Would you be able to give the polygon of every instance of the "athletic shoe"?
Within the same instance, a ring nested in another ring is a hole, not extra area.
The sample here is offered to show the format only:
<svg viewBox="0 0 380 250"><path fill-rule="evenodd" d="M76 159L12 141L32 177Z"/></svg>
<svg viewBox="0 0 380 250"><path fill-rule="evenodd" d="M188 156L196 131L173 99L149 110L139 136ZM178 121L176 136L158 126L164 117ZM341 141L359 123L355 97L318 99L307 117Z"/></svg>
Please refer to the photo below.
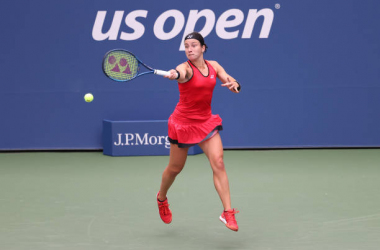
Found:
<svg viewBox="0 0 380 250"><path fill-rule="evenodd" d="M158 198L159 192L157 195L157 200L159 211L160 216L163 222L167 224L171 223L172 219L172 213L170 209L169 208L168 200L167 198L163 201L162 202L158 200Z"/></svg>
<svg viewBox="0 0 380 250"><path fill-rule="evenodd" d="M228 210L223 212L219 218L226 226L228 228L234 231L238 231L238 226L235 218L235 214L239 213L240 212L234 209L230 209Z"/></svg>

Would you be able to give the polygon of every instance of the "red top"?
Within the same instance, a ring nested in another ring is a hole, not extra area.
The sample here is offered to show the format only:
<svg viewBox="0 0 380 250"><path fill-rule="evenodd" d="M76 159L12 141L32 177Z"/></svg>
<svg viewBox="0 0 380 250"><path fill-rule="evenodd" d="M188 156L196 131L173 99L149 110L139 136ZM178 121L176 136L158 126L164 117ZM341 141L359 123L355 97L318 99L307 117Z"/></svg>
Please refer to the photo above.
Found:
<svg viewBox="0 0 380 250"><path fill-rule="evenodd" d="M178 83L179 90L180 94L180 99L172 115L175 119L185 123L190 122L200 122L208 119L212 116L211 109L211 105L213 93L214 88L216 84L216 73L214 69L209 62L205 60L205 62L208 68L208 75L204 76L197 67L192 64L189 59L188 63L192 67L193 74L192 78L188 81L184 83Z"/></svg>

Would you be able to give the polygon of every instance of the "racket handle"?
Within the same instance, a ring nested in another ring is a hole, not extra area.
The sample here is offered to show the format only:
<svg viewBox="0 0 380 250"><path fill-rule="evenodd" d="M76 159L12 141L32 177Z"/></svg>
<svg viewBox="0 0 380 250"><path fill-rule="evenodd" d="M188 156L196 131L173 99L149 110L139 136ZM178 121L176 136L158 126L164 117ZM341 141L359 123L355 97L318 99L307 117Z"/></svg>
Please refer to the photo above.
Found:
<svg viewBox="0 0 380 250"><path fill-rule="evenodd" d="M162 76L166 76L170 75L170 72L168 71L158 70L154 70L154 74L156 74Z"/></svg>

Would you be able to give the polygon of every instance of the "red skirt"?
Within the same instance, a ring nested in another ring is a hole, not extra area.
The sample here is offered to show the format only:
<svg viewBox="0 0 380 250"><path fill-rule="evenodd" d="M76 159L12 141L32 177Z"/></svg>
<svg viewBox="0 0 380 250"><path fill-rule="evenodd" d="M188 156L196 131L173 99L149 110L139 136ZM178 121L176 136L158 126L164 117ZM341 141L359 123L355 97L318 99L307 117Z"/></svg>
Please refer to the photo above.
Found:
<svg viewBox="0 0 380 250"><path fill-rule="evenodd" d="M212 115L209 119L202 121L187 122L183 122L175 118L171 115L168 121L168 138L171 143L176 144L181 148L191 147L201 142L216 131L223 130L222 123L222 119L217 115Z"/></svg>

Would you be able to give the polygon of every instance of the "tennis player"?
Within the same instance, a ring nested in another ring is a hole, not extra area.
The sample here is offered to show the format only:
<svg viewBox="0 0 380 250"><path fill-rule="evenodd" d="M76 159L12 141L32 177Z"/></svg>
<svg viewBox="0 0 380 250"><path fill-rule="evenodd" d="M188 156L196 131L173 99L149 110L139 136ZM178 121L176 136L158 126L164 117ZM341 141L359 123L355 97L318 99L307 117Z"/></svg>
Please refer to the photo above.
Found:
<svg viewBox="0 0 380 250"><path fill-rule="evenodd" d="M167 224L172 221L172 215L166 195L176 177L183 169L186 161L189 147L199 145L209 160L213 173L213 178L214 184L223 205L224 210L219 218L230 229L234 231L238 231L238 226L235 217L237 210L231 208L229 183L223 159L223 148L221 139L219 132L222 128L222 120L219 116L211 113L211 104L214 88L216 84L216 76L224 83L220 86L226 87L234 93L239 93L240 89L240 85L234 78L227 74L223 68L218 62L205 60L203 56L208 48L201 34L197 32L192 32L185 37L184 42L186 55L188 60L170 71L170 75L165 77L171 80L177 80L180 94L180 99L174 111L169 118L168 123L168 133L170 144L171 142L169 163L163 173L161 185L157 197L160 217Z"/></svg>

